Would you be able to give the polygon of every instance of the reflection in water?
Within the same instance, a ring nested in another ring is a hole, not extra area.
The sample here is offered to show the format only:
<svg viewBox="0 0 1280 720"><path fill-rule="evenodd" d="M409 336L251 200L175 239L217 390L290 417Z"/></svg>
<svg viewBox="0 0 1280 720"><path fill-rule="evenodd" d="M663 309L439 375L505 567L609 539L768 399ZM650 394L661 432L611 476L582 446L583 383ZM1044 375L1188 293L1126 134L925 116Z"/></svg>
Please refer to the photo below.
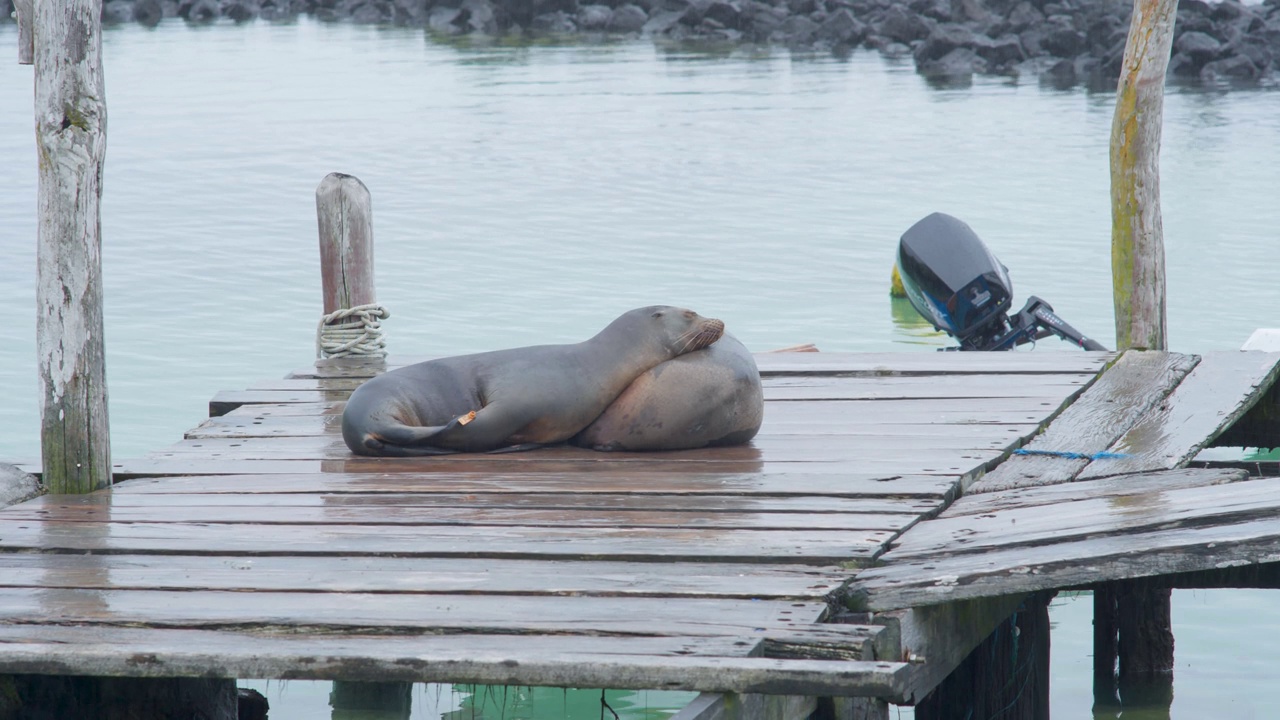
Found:
<svg viewBox="0 0 1280 720"><path fill-rule="evenodd" d="M669 717L693 700L697 693L668 691L586 690L568 690L556 688L504 687L496 686L459 686L454 689L465 692L459 708L442 716L442 720L595 720L616 717L620 720L659 720Z"/></svg>
<svg viewBox="0 0 1280 720"><path fill-rule="evenodd" d="M949 344L954 344L944 332L935 329L932 324L917 312L907 298L890 297L889 300L892 323L900 338L899 342L934 347L945 347Z"/></svg>

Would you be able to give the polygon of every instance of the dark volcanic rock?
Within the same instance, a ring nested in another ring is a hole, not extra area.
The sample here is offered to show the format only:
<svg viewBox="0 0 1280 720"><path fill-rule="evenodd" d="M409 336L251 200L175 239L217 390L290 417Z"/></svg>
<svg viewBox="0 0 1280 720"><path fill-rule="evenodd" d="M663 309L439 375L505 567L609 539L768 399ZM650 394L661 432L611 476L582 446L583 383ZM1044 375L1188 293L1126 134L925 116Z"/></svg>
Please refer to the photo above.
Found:
<svg viewBox="0 0 1280 720"><path fill-rule="evenodd" d="M629 33L640 32L648 21L648 16L644 10L635 4L623 4L614 9L607 29L612 32L623 33Z"/></svg>
<svg viewBox="0 0 1280 720"><path fill-rule="evenodd" d="M164 8L159 0L139 0L134 5L133 19L140 24L146 27L155 27L165 17Z"/></svg>
<svg viewBox="0 0 1280 720"><path fill-rule="evenodd" d="M842 7L829 15L819 28L818 33L820 38L837 45L856 45L861 43L865 38L868 32L868 26L857 19L849 8Z"/></svg>
<svg viewBox="0 0 1280 720"><path fill-rule="evenodd" d="M1086 47L1086 39L1085 34L1072 28L1060 27L1049 31L1040 41L1040 47L1049 54L1057 57L1072 58L1081 53Z"/></svg>
<svg viewBox="0 0 1280 720"><path fill-rule="evenodd" d="M957 48L973 48L975 41L975 35L968 27L954 23L944 23L934 26L927 38L915 49L914 56L918 64L938 60Z"/></svg>
<svg viewBox="0 0 1280 720"><path fill-rule="evenodd" d="M917 71L928 78L955 80L970 77L975 73L987 72L987 63L971 49L961 47L953 50L937 60L932 60L918 64Z"/></svg>
<svg viewBox="0 0 1280 720"><path fill-rule="evenodd" d="M906 8L899 5L893 5L885 13L878 26L873 23L876 34L895 42L909 44L916 40L921 40L928 36L931 27L922 17Z"/></svg>
<svg viewBox="0 0 1280 720"><path fill-rule="evenodd" d="M1225 80L1244 81L1252 81L1258 79L1261 73L1260 69L1247 58L1240 55L1235 55L1221 59L1213 61L1204 66L1200 72L1201 83L1211 84Z"/></svg>
<svg viewBox="0 0 1280 720"><path fill-rule="evenodd" d="M604 31L608 29L614 12L612 8L605 5L581 5L576 20L577 26L584 30Z"/></svg>
<svg viewBox="0 0 1280 720"><path fill-rule="evenodd" d="M133 21L134 17L134 3L129 0L110 0L102 5L101 18L104 24L119 24Z"/></svg>

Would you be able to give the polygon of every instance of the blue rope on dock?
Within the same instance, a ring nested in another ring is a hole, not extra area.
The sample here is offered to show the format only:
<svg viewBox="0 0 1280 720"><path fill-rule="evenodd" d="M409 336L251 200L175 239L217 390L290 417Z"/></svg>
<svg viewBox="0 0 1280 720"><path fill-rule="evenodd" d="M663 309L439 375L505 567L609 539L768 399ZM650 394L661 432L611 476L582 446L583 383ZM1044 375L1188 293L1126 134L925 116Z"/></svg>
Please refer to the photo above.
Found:
<svg viewBox="0 0 1280 720"><path fill-rule="evenodd" d="M1058 457L1072 459L1085 459L1089 460L1108 459L1122 459L1131 457L1131 454L1110 452L1084 453L1066 451L1034 450L1021 448L1014 451L1014 454Z"/></svg>

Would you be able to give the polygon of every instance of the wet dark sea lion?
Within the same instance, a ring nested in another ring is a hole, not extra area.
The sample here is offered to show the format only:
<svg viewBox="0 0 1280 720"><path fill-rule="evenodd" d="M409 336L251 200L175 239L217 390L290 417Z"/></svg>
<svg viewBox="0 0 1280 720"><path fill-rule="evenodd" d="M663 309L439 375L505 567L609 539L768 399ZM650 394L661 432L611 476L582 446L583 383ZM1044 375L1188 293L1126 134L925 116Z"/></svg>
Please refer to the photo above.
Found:
<svg viewBox="0 0 1280 720"><path fill-rule="evenodd" d="M763 419L763 394L758 368L751 353L733 336L725 334L718 342L702 350L685 354L656 366L640 376L590 425L572 440L573 444L600 450L669 450L745 444L757 434Z"/></svg>
<svg viewBox="0 0 1280 720"><path fill-rule="evenodd" d="M590 424L634 379L660 363L713 344L723 333L723 323L680 308L655 305L626 312L594 337L578 344L532 346L437 359L387 372L359 386L352 394L342 416L343 439L352 452L363 455L412 456L519 449L564 442Z"/></svg>

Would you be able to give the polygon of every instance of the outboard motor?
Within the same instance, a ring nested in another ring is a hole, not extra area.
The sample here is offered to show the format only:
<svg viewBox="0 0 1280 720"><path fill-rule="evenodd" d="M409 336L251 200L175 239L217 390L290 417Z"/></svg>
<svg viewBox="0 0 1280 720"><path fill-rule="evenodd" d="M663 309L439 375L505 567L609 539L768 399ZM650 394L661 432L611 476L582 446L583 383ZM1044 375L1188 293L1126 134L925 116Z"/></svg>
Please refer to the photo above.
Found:
<svg viewBox="0 0 1280 720"><path fill-rule="evenodd" d="M1012 287L1006 266L999 262L969 226L955 217L942 213L933 213L914 224L900 238L897 261L899 274L911 306L938 329L960 341L960 350L1004 350L1054 334L1087 350L1106 350L1103 346L1081 334L1057 316L1046 302L1034 296L1011 318L1007 311L1011 307Z"/></svg>

